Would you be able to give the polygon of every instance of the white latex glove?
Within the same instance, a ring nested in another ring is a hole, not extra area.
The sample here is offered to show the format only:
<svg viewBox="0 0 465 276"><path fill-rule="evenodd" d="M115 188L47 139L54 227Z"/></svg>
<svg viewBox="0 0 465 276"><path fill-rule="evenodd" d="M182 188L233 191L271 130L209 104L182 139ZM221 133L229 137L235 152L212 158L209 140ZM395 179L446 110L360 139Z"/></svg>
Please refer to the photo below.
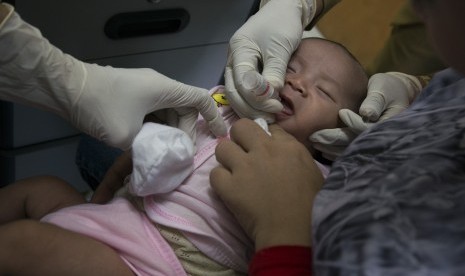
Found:
<svg viewBox="0 0 465 276"><path fill-rule="evenodd" d="M422 86L419 80L413 76L398 72L390 72L386 73L378 73L369 78L367 97L362 104L359 111L362 116L372 122L381 121L389 118L405 110L421 91L422 90Z"/></svg>
<svg viewBox="0 0 465 276"><path fill-rule="evenodd" d="M274 121L274 115L268 113L276 113L282 110L283 106L278 100L257 98L253 92L244 88L242 84L245 72L253 70L259 72L263 67L262 76L277 90L283 86L284 78L288 61L300 42L304 28L315 15L314 0L268 0L261 9L244 24L231 38L227 64L225 71L225 92L232 107L240 117L255 118L264 118L270 123Z"/></svg>
<svg viewBox="0 0 465 276"><path fill-rule="evenodd" d="M366 123L360 115L348 109L341 109L339 113L340 120L348 127L340 128L319 130L310 136L310 139L313 143L314 148L322 152L324 157L329 160L335 160L355 138L362 132L372 125L374 123Z"/></svg>
<svg viewBox="0 0 465 276"><path fill-rule="evenodd" d="M129 148L134 137L140 129L146 114L156 111L166 114L166 108L171 108L168 123L186 131L195 142L195 124L199 111L208 122L213 133L218 136L226 135L225 124L207 90L186 85L162 75L151 69L122 69L85 63L63 53L42 37L40 31L25 22L14 12L12 6L6 5L11 9L10 17L5 21L0 31L0 99L29 105L54 112L68 120L76 127L86 133L111 145L124 149Z"/></svg>
<svg viewBox="0 0 465 276"><path fill-rule="evenodd" d="M369 79L367 96L359 109L360 115L346 109L339 110L339 116L346 126L345 128L326 129L318 131L311 135L310 139L316 149L322 152L324 157L328 159L333 160L342 153L345 149L353 140L357 136L366 129L375 123L389 118L399 113L407 108L413 100L420 92L422 88L420 81L415 77L401 73L396 72L380 73L374 75Z"/></svg>

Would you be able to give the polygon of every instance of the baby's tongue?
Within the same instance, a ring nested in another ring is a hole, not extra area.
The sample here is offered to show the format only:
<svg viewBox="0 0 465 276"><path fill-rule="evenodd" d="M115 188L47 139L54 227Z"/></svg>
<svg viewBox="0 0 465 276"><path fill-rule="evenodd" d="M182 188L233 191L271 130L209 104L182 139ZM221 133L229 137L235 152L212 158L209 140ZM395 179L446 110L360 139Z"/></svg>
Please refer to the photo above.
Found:
<svg viewBox="0 0 465 276"><path fill-rule="evenodd" d="M282 101L284 102L280 102L283 104L283 108L281 112L287 115L293 115L294 113L293 111L286 102Z"/></svg>

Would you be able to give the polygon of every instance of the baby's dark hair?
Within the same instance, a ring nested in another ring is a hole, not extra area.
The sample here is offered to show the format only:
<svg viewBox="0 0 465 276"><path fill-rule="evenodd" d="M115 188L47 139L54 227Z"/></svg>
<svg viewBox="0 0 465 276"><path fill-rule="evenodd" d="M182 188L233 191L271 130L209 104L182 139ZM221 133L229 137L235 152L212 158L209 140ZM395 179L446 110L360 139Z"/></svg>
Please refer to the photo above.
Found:
<svg viewBox="0 0 465 276"><path fill-rule="evenodd" d="M343 50L347 55L353 59L360 68L364 75L368 78L369 76L360 62L344 45L338 42L324 38L318 37L306 37L301 40L309 40L313 39L318 40L325 41L337 46Z"/></svg>

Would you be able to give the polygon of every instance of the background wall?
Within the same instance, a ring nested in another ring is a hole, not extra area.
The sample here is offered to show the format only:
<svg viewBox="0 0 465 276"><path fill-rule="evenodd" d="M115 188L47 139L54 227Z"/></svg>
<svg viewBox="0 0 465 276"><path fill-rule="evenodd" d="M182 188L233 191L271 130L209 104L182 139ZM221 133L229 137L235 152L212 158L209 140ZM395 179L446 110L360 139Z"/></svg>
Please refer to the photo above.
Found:
<svg viewBox="0 0 465 276"><path fill-rule="evenodd" d="M390 21L402 5L409 0L343 0L338 4L323 17L317 25L321 33L327 38L341 43L347 47L359 60L365 67L382 47L390 32Z"/></svg>

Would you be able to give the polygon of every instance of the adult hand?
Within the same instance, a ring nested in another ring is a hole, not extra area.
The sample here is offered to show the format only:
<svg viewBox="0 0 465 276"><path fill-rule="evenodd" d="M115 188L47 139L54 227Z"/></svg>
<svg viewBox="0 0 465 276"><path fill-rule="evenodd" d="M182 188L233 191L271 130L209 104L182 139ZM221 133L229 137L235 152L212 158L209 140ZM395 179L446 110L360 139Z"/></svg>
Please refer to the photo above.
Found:
<svg viewBox="0 0 465 276"><path fill-rule="evenodd" d="M226 94L231 105L240 117L253 118L265 118L269 123L274 121L274 115L268 113L275 113L281 111L284 106L276 99L257 98L253 92L244 88L243 81L245 72L254 71L260 72L260 68L263 68L262 75L277 91L283 84L288 61L300 42L304 28L315 15L313 0L289 0L285 1L277 0L270 0L253 16L233 35L230 41L230 46L225 74L225 80Z"/></svg>
<svg viewBox="0 0 465 276"><path fill-rule="evenodd" d="M360 108L360 115L348 110L339 110L339 116L346 126L342 128L326 129L315 132L309 139L313 142L315 148L321 151L326 158L333 160L339 156L352 141L359 134L375 123L385 120L405 110L420 92L422 88L421 83L416 77L396 72L390 72L388 73L379 73L374 75L369 79L367 96Z"/></svg>
<svg viewBox="0 0 465 276"><path fill-rule="evenodd" d="M171 79L151 69L128 69L104 67L93 64L84 64L87 76L81 95L71 113L71 120L77 127L95 137L120 148L128 148L136 135L141 128L144 118L149 113L171 126L179 128L187 133L195 143L196 133L196 123L199 112L208 123L213 134L217 136L225 136L227 130L223 120L219 114L216 105L207 90L187 85Z"/></svg>
<svg viewBox="0 0 465 276"><path fill-rule="evenodd" d="M231 140L224 140L216 147L216 157L221 165L212 170L210 177L212 187L236 217L250 238L254 240L257 251L263 248L278 245L311 245L311 223L313 199L323 184L323 178L312 157L306 148L293 137L276 125L270 126L271 137L267 134L255 123L247 119L241 119L235 123L231 129Z"/></svg>
<svg viewBox="0 0 465 276"><path fill-rule="evenodd" d="M195 122L199 112L208 122L213 133L218 136L226 135L226 128L222 119L218 114L216 106L208 94L207 90L186 85L164 76L150 69L121 69L84 63L62 52L47 41L37 29L23 21L13 10L12 6L3 4L9 9L9 13L0 30L0 99L27 104L54 112L68 120L80 130L111 145L124 149L129 148L134 137L141 128L144 117L149 113L170 108L168 123L185 131L195 140Z"/></svg>

